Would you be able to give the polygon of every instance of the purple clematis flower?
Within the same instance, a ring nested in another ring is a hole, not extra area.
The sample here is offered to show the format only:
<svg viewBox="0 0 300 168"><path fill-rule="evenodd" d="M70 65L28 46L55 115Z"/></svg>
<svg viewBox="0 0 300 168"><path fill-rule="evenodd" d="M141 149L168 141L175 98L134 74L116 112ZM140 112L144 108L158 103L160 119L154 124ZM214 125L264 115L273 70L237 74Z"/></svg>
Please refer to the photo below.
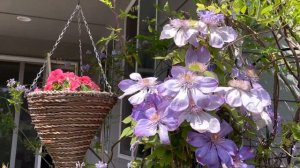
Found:
<svg viewBox="0 0 300 168"><path fill-rule="evenodd" d="M100 161L94 165L96 166L94 167L99 168L106 168L109 166L107 164L101 161Z"/></svg>
<svg viewBox="0 0 300 168"><path fill-rule="evenodd" d="M255 168L254 165L248 165L245 163L243 162L246 160L251 159L255 157L255 151L252 149L248 147L241 147L237 154L233 157L233 168Z"/></svg>
<svg viewBox="0 0 300 168"><path fill-rule="evenodd" d="M157 82L156 83L157 78L153 77L142 78L140 74L138 73L134 73L130 74L130 76L131 79L126 79L121 81L118 85L118 87L125 93L119 97L120 99L128 95L135 94L128 99L131 104L133 105L137 105L143 102L145 98L148 94L149 92L151 93L154 89Z"/></svg>
<svg viewBox="0 0 300 168"><path fill-rule="evenodd" d="M219 168L221 164L225 164L228 167L232 167L234 162L233 161L232 157L236 154L238 149L237 148L236 144L232 141L228 139L223 138L232 131L232 130L231 126L226 122L224 120L221 124L221 128L220 132L214 134L210 133L204 133L190 132L188 133L187 142L193 146L197 148L195 152L196 158L198 162L202 165L206 165L210 168Z"/></svg>
<svg viewBox="0 0 300 168"><path fill-rule="evenodd" d="M195 130L201 133L203 133L207 131L213 133L218 133L220 130L220 124L219 120L215 117L206 112L207 111L211 111L216 109L220 107L224 102L224 98L220 96L216 95L210 95L210 103L205 106L201 108L200 108L196 106L191 106L186 110L182 112L179 116L179 120L181 124L184 120L185 120L190 123L190 126Z"/></svg>
<svg viewBox="0 0 300 168"><path fill-rule="evenodd" d="M158 102L154 102L155 106L149 108L144 111L145 117L146 118L143 118L139 119L134 129L134 134L139 137L145 136L147 137L155 135L158 131L160 139L160 142L164 144L169 144L170 142L168 134L168 131L173 131L177 129L179 125L178 124L178 119L174 117L174 115L170 114L173 112L168 109L169 103L169 101L165 100L164 101L158 100L153 100Z"/></svg>
<svg viewBox="0 0 300 168"><path fill-rule="evenodd" d="M197 29L193 28L192 27L190 21L188 20L172 19L174 20L170 20L170 23L164 26L160 36L160 39L167 39L174 38L174 41L177 46L181 47L187 44L188 42L194 45L197 45L197 42L196 35L199 33Z"/></svg>
<svg viewBox="0 0 300 168"><path fill-rule="evenodd" d="M157 89L160 95L169 97L174 98L170 104L170 109L177 111L182 111L188 108L190 104L194 104L199 107L203 107L210 103L210 98L207 94L212 92L216 89L218 85L218 81L212 77L208 77L198 76L195 72L190 71L186 68L179 66L174 66L171 71L172 78L159 85Z"/></svg>
<svg viewBox="0 0 300 168"><path fill-rule="evenodd" d="M254 113L250 116L252 116L252 118L256 124L258 130L267 126L267 128L268 128L270 132L271 132L275 131L273 129L273 122L269 114L265 111L262 112L257 114Z"/></svg>
<svg viewBox="0 0 300 168"><path fill-rule="evenodd" d="M226 92L225 97L225 102L232 107L244 107L249 111L253 113L260 113L263 111L264 107L264 103L261 103L261 99L256 95L251 92L252 91L251 84L249 81L236 79L237 80L230 80L227 84L231 87L219 87L214 91L217 92Z"/></svg>
<svg viewBox="0 0 300 168"><path fill-rule="evenodd" d="M210 31L209 42L210 45L215 48L222 48L226 41L228 43L233 41L237 38L237 34L235 30L231 27L227 26L221 26L225 23L223 14L215 14L214 12L206 10L202 10L197 12L200 19L202 21L206 24L208 25Z"/></svg>

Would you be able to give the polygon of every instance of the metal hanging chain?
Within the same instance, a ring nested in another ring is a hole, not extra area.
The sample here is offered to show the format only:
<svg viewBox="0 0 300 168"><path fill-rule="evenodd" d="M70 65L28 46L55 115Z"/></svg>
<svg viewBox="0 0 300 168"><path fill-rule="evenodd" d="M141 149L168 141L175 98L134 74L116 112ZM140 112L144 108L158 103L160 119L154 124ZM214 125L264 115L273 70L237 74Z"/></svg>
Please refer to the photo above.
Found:
<svg viewBox="0 0 300 168"><path fill-rule="evenodd" d="M99 54L98 53L95 43L91 34L91 32L88 26L88 24L81 8L80 9L79 13L80 12L84 23L90 39L92 43L95 55L96 55L96 58L98 62L98 64L100 68L100 72L101 72L104 79L104 80L110 94L111 93L112 95L112 88L110 84L108 83L107 78L102 66Z"/></svg>
<svg viewBox="0 0 300 168"><path fill-rule="evenodd" d="M63 36L65 33L67 29L72 21L73 18L77 11L81 8L79 4L78 4L71 15L68 21L64 27L61 33L55 43L51 51L48 54L50 58L53 54L58 45L63 37ZM47 64L47 62L46 60L43 64L43 65L40 69L40 70L37 75L30 87L28 91L26 92L28 93L34 89L36 85L38 80L41 76L41 75L45 68Z"/></svg>
<svg viewBox="0 0 300 168"><path fill-rule="evenodd" d="M78 29L79 35L78 34L79 38L79 41L78 39L79 43L79 47L80 63L80 73L82 77L83 75L83 62L82 49L81 34L82 34L81 31L82 33L81 28L81 16L79 11L77 14Z"/></svg>

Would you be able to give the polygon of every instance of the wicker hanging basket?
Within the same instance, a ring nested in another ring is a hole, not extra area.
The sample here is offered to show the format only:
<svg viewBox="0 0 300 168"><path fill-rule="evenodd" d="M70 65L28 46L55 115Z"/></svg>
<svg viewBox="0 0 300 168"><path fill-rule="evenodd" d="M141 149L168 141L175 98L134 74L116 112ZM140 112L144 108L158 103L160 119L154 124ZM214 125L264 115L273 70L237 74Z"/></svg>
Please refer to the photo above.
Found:
<svg viewBox="0 0 300 168"><path fill-rule="evenodd" d="M78 23L79 35L81 34L80 19L81 17L93 46L100 70L108 90L108 92L92 91L36 91L32 92L27 95L28 105L33 124L39 135L42 142L46 147L53 160L54 164L56 168L74 168L77 162L82 162L90 143L105 117L117 102L117 98L111 91L112 88L108 82L98 53L89 28L81 7L79 3L78 3L65 26L54 45L52 49L48 54L45 62L30 87L29 91L33 90L39 78L47 66L48 72L51 72L51 59L50 59L61 40L76 13L78 18ZM80 58L80 62L82 66L81 40L79 38Z"/></svg>
<svg viewBox="0 0 300 168"><path fill-rule="evenodd" d="M92 139L94 137L97 130L108 113L116 103L117 99L116 97L106 92L99 92L95 91L85 92L48 91L47 91L30 92L27 98L31 117L37 131L43 144L45 144L49 153L52 157L56 168L74 168L77 161L82 162Z"/></svg>

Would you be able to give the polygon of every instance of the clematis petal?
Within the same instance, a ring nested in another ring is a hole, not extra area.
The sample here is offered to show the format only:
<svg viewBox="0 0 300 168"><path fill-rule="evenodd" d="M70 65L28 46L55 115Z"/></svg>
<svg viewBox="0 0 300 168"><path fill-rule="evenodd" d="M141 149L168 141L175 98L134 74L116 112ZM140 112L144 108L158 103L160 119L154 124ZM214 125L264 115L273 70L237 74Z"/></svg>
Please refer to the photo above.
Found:
<svg viewBox="0 0 300 168"><path fill-rule="evenodd" d="M241 91L237 89L233 88L227 92L225 96L225 100L227 104L233 107L238 107L242 106L241 93Z"/></svg>
<svg viewBox="0 0 300 168"><path fill-rule="evenodd" d="M226 139L218 141L217 145L219 146L217 147L222 147L227 153L231 155L235 155L237 153L238 149L236 145L233 141Z"/></svg>
<svg viewBox="0 0 300 168"><path fill-rule="evenodd" d="M231 156L223 147L217 146L217 151L218 155L222 162L223 163L228 167L232 167L233 163L233 160Z"/></svg>
<svg viewBox="0 0 300 168"><path fill-rule="evenodd" d="M119 88L123 91L129 88L131 85L136 84L136 81L135 81L128 79L124 79L126 80L122 80L118 85Z"/></svg>
<svg viewBox="0 0 300 168"><path fill-rule="evenodd" d="M146 98L148 92L147 89L144 89L142 90L136 94L135 94L128 99L131 104L133 105L137 105L142 103L145 99L145 96Z"/></svg>
<svg viewBox="0 0 300 168"><path fill-rule="evenodd" d="M197 34L194 34L188 39L188 43L192 45L197 48L199 47L199 42L197 38Z"/></svg>
<svg viewBox="0 0 300 168"><path fill-rule="evenodd" d="M202 147L206 147L210 145L210 139L207 135L206 137L205 134L200 134L196 132L192 131L190 133L189 131L187 138L187 142L191 145L198 148Z"/></svg>
<svg viewBox="0 0 300 168"><path fill-rule="evenodd" d="M223 121L221 124L221 129L219 133L218 134L222 137L224 137L234 130L232 128L226 121Z"/></svg>
<svg viewBox="0 0 300 168"><path fill-rule="evenodd" d="M159 134L160 142L163 144L170 144L170 141L168 133L168 128L164 125L163 124L159 124Z"/></svg>
<svg viewBox="0 0 300 168"><path fill-rule="evenodd" d="M177 129L179 125L178 119L174 118L175 117L168 115L170 116L165 117L161 119L161 123L162 123L167 127L169 131L173 131Z"/></svg>
<svg viewBox="0 0 300 168"><path fill-rule="evenodd" d="M220 124L218 119L212 116L205 112L201 112L197 115L193 115L191 118L190 124L193 129L201 133L208 131L209 132L214 133L218 133L220 130Z"/></svg>
<svg viewBox="0 0 300 168"><path fill-rule="evenodd" d="M225 27L220 27L216 29L216 31L222 38L224 42L230 42L234 41L237 37L237 33L236 32L233 28L228 26L223 26Z"/></svg>
<svg viewBox="0 0 300 168"><path fill-rule="evenodd" d="M187 44L187 41L189 38L186 33L183 29L179 29L174 38L174 40L175 44L179 47L181 47Z"/></svg>
<svg viewBox="0 0 300 168"><path fill-rule="evenodd" d="M205 77L198 76L195 80L197 84L196 84L203 93L210 93L214 91L217 87L218 86L218 82L215 78L209 77Z"/></svg>
<svg viewBox="0 0 300 168"><path fill-rule="evenodd" d="M187 50L185 60L186 65L188 65L192 63L198 63L196 62L204 63L204 64L208 63L211 57L209 51L205 48L207 47L201 46L199 48L195 50L191 47Z"/></svg>
<svg viewBox="0 0 300 168"><path fill-rule="evenodd" d="M199 155L196 155L196 156L198 161L205 164L206 165L211 168L212 167L219 168L220 163L219 161L219 157L215 146L213 145L209 146L210 150L209 148L208 151L202 158L198 157ZM196 152L196 154L197 154L197 151L199 151L199 148Z"/></svg>
<svg viewBox="0 0 300 168"><path fill-rule="evenodd" d="M215 29L211 29L211 31L209 41L210 46L211 46L215 48L221 48L223 47L224 43L223 39L220 35Z"/></svg>
<svg viewBox="0 0 300 168"><path fill-rule="evenodd" d="M151 120L146 119L142 119L138 121L137 124L134 129L134 134L139 137L145 136L147 137L155 135L157 131L157 123L151 121Z"/></svg>
<svg viewBox="0 0 300 168"><path fill-rule="evenodd" d="M204 145L200 148L199 148L195 151L195 155L198 162L202 165L206 165L208 163L205 163L204 159L207 154L208 153L210 152L210 148L211 144L209 143L208 143Z"/></svg>
<svg viewBox="0 0 300 168"><path fill-rule="evenodd" d="M211 111L215 110L224 104L225 100L223 96L216 94L208 96L210 97L210 104L204 108L206 111Z"/></svg>
<svg viewBox="0 0 300 168"><path fill-rule="evenodd" d="M130 86L126 89L124 90L124 94L119 97L120 99L128 95L134 94L136 92L144 88L145 87L137 83L135 84L134 84Z"/></svg>
<svg viewBox="0 0 300 168"><path fill-rule="evenodd" d="M190 126L195 130L201 133L203 133L207 131L209 127L209 121L202 117L201 112L200 114L192 115L190 118L189 116L190 120Z"/></svg>
<svg viewBox="0 0 300 168"><path fill-rule="evenodd" d="M155 115L157 115L157 111L156 108L152 107L152 108L147 109L144 113L147 118L149 119L153 117Z"/></svg>
<svg viewBox="0 0 300 168"><path fill-rule="evenodd" d="M252 83L253 89L252 88L250 92L261 100L262 105L265 106L271 105L271 98L269 94L260 84L256 83Z"/></svg>
<svg viewBox="0 0 300 168"><path fill-rule="evenodd" d="M255 122L257 126L257 129L260 129L265 127L266 125L267 127L271 133L272 132L274 131L273 128L272 120L269 115L265 112L263 110L263 112L259 114L254 114L253 112L252 117Z"/></svg>
<svg viewBox="0 0 300 168"><path fill-rule="evenodd" d="M177 95L170 104L170 109L174 110L175 111L182 111L188 108L189 104L189 102L188 91L185 89L181 89Z"/></svg>
<svg viewBox="0 0 300 168"><path fill-rule="evenodd" d="M178 93L181 87L180 82L178 80L174 79L170 79L166 81L165 82L158 86L158 90L162 95L163 96L169 96L169 94L167 93L171 92Z"/></svg>
<svg viewBox="0 0 300 168"><path fill-rule="evenodd" d="M162 33L161 31L160 39L168 39L173 38L176 34L178 30L178 28L175 28L169 24L166 24L163 28Z"/></svg>
<svg viewBox="0 0 300 168"><path fill-rule="evenodd" d="M251 159L255 157L255 150L249 147L242 146L244 147L240 148L239 153L238 151L238 156L240 160L244 161L245 160Z"/></svg>
<svg viewBox="0 0 300 168"><path fill-rule="evenodd" d="M207 107L210 103L210 99L209 95L206 95L202 93L199 89L195 88L191 89L190 88L190 92L194 102L198 107L203 108Z"/></svg>
<svg viewBox="0 0 300 168"><path fill-rule="evenodd" d="M133 80L136 80L137 81L142 79L141 75L138 73L131 73L129 77Z"/></svg>
<svg viewBox="0 0 300 168"><path fill-rule="evenodd" d="M264 107L262 103L261 104L261 100L256 97L257 96L251 95L245 92L241 92L241 100L244 107L249 111L253 113L261 113L263 111Z"/></svg>
<svg viewBox="0 0 300 168"><path fill-rule="evenodd" d="M197 23L197 27L198 31L199 31L203 34L208 34L208 29L207 25L203 22L202 21L198 21Z"/></svg>
<svg viewBox="0 0 300 168"><path fill-rule="evenodd" d="M184 74L188 72L188 69L184 67L180 66L173 66L171 70L172 77L177 77L182 74Z"/></svg>

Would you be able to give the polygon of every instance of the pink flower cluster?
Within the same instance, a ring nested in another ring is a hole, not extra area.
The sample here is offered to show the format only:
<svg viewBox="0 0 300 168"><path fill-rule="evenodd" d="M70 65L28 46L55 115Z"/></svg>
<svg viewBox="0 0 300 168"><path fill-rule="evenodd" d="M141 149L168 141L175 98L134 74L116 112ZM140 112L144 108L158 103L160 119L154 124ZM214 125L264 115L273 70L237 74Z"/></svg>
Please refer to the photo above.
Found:
<svg viewBox="0 0 300 168"><path fill-rule="evenodd" d="M72 72L68 72L64 73L61 69L56 69L50 73L45 85L43 89L45 91L59 91L63 90L74 91L89 91L93 90L100 91L100 87L95 84L91 79L90 77L86 76L79 77Z"/></svg>

